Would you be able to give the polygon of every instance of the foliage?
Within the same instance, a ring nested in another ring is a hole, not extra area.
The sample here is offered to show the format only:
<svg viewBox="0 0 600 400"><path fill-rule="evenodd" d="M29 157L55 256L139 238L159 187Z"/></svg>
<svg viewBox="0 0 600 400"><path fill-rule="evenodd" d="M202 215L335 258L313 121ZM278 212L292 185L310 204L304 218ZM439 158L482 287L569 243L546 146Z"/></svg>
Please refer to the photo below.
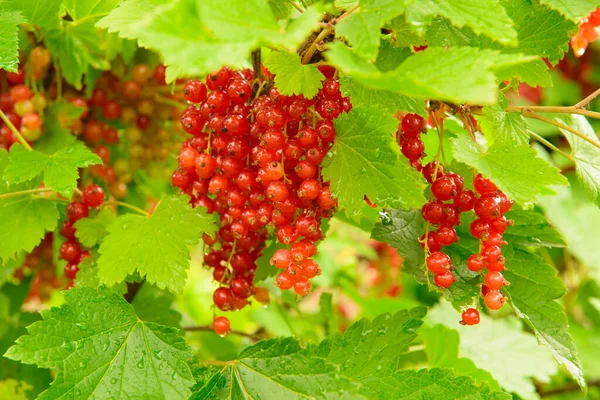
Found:
<svg viewBox="0 0 600 400"><path fill-rule="evenodd" d="M18 399L178 399L315 398L539 399L553 393L598 395L600 311L600 253L596 243L600 228L600 157L597 52L593 45L600 23L600 2L592 0L482 0L478 1L300 0L20 0L0 3L0 398ZM199 152L214 157L215 166L205 178ZM299 189L278 200L275 182ZM501 272L499 286L490 290L492 266ZM314 160L315 172L302 177L301 164ZM300 235L298 219L318 221ZM494 239L500 249L496 258L484 254ZM458 205L458 195L467 193L476 205ZM481 253L486 271L473 265ZM427 207L438 207L441 215L431 217ZM216 286L232 296L219 299ZM336 134L325 140L329 122ZM482 220L488 231L474 232ZM306 264L314 273L309 284Z"/></svg>

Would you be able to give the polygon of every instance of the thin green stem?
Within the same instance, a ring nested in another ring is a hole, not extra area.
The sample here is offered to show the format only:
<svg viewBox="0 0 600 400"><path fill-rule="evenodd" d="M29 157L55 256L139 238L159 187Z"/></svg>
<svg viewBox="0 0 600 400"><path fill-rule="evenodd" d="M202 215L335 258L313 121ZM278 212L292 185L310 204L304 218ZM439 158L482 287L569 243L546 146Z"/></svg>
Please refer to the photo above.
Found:
<svg viewBox="0 0 600 400"><path fill-rule="evenodd" d="M566 153L554 145L546 139L535 133L534 132L530 132L531 136L533 136L538 141L543 144L547 147L556 152L560 154L566 158L574 162L575 162L575 159L570 155Z"/></svg>
<svg viewBox="0 0 600 400"><path fill-rule="evenodd" d="M522 110L522 114L526 117L536 119L547 123L555 126L559 128L567 131L571 133L585 141L600 149L600 143L596 142L585 135L574 129L560 122L553 120L549 118L527 110Z"/></svg>
<svg viewBox="0 0 600 400"><path fill-rule="evenodd" d="M600 119L600 112L596 112L578 108L574 106L510 106L506 108L506 112L523 112L524 110L534 112L558 113L575 114L581 115L592 118L596 119Z"/></svg>
<svg viewBox="0 0 600 400"><path fill-rule="evenodd" d="M189 332L214 332L214 328L211 326L188 326L183 328L184 331ZM230 330L229 333L240 336L246 337L256 342L257 341L261 340L261 336L237 330ZM231 361L227 362L221 361L211 361L215 365L228 365L232 363Z"/></svg>
<svg viewBox="0 0 600 400"><path fill-rule="evenodd" d="M113 205L122 206L120 207L128 208L146 216L150 216L150 213L149 213L142 209L132 205L131 204L119 201L107 201L103 203L100 207L101 207Z"/></svg>
<svg viewBox="0 0 600 400"><path fill-rule="evenodd" d="M20 143L28 150L30 151L34 150L32 148L22 135L16 128L8 118L2 110L0 110L0 118L15 135Z"/></svg>
<svg viewBox="0 0 600 400"><path fill-rule="evenodd" d="M302 13L305 11L293 1L292 0L288 0L289 3L297 10L301 13Z"/></svg>
<svg viewBox="0 0 600 400"><path fill-rule="evenodd" d="M154 94L154 99L156 102L168 105L179 108L180 109L184 109L188 107L184 104L175 100L162 96L158 94Z"/></svg>
<svg viewBox="0 0 600 400"><path fill-rule="evenodd" d="M38 189L33 189L7 193L0 195L0 200L25 195L42 193L53 192L53 189L49 188L36 188Z"/></svg>

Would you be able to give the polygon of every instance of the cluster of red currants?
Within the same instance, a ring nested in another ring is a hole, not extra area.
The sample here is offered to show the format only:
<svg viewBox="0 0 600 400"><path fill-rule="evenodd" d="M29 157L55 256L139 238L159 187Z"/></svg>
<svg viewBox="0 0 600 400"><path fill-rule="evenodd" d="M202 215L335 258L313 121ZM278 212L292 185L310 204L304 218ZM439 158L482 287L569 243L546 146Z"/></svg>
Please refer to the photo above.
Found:
<svg viewBox="0 0 600 400"><path fill-rule="evenodd" d="M426 251L426 267L434 276L434 283L441 288L448 288L455 282L452 260L441 248L451 245L459 240L455 228L460 222L460 213L473 210L478 219L472 222L470 228L471 234L481 242L481 252L469 257L467 265L470 271L480 271L485 267L488 271L484 278L482 289L485 304L492 310L498 310L506 300L500 291L503 286L508 284L501 273L505 266L505 260L502 254L501 246L505 243L501 237L511 223L504 215L511 207L513 202L490 181L479 174L474 177L475 192L464 188L464 178L457 173L445 171L442 165L434 160L422 167L420 160L423 156L424 145L419 136L425 129L425 120L416 114L406 114L401 121L401 132L399 137L402 153L408 158L411 165L421 172L429 184L433 198L423 206L421 212L423 219L427 222L428 230L420 239L421 247ZM479 312L475 309L467 309L463 315L463 322L468 325L479 323Z"/></svg>
<svg viewBox="0 0 600 400"><path fill-rule="evenodd" d="M598 31L597 29L600 25L600 8L593 11L579 26L578 32L571 38L571 46L576 56L579 57L583 55L588 45L593 42L598 38Z"/></svg>
<svg viewBox="0 0 600 400"><path fill-rule="evenodd" d="M78 220L89 217L89 208L94 208L100 206L104 201L105 197L104 190L99 186L94 184L86 187L83 191L82 200L72 201L67 207L67 219L62 223L60 233L67 240L61 244L59 251L60 258L67 262L64 271L65 277L69 280L66 289L70 289L74 285L74 281L79 270L79 264L86 258L91 256L89 250L83 250L75 235L76 229L74 225Z"/></svg>
<svg viewBox="0 0 600 400"><path fill-rule="evenodd" d="M351 108L349 99L341 97L338 80L333 79L333 69L321 68L327 78L317 96L310 100L300 96L284 96L275 88L252 100L254 78L252 70L234 71L225 67L206 78L206 83L192 79L185 84L184 95L190 104L181 117L183 128L194 137L183 143L179 157L179 167L172 176L172 183L190 196L192 205L205 207L210 213L215 212L220 216L220 230L215 238L204 237L208 250L203 262L213 270L213 276L220 286L214 293L214 303L222 311L241 309L248 303L248 297L252 295L259 301L269 301L266 289L252 287L257 258L262 254L268 234L271 230L278 241L288 248L277 250L271 259L271 264L282 270L276 280L280 289L293 289L302 296L310 291L309 279L319 274L319 268L311 258L316 252L316 242L322 238L321 220L332 216L337 203L331 196L328 183L323 182L320 172L320 164L336 137L332 119Z"/></svg>

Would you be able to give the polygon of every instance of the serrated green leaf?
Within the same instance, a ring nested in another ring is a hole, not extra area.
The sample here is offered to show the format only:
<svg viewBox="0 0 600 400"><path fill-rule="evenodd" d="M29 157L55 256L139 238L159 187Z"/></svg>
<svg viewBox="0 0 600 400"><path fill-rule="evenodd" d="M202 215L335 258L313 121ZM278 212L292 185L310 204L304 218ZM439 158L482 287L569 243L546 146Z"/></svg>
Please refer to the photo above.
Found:
<svg viewBox="0 0 600 400"><path fill-rule="evenodd" d="M291 1L285 0L267 0L272 11L274 16L278 19L288 19L293 9L293 7L290 2Z"/></svg>
<svg viewBox="0 0 600 400"><path fill-rule="evenodd" d="M217 230L213 214L206 214L202 208L193 209L185 196L168 196L163 198L152 214L148 217L130 214L122 215L106 229L110 232L104 239L99 249L98 270L101 281L110 285L123 281L127 275L137 272L149 282L159 287L174 292L181 293L184 287L190 260L188 245L194 245L199 242L203 233L213 234Z"/></svg>
<svg viewBox="0 0 600 400"><path fill-rule="evenodd" d="M32 388L32 386L26 382L22 381L18 381L14 379L8 379L0 381L0 398L6 399L17 400L28 400L28 396L27 394Z"/></svg>
<svg viewBox="0 0 600 400"><path fill-rule="evenodd" d="M456 160L472 167L490 179L513 200L520 204L528 202L535 202L538 197L543 194L553 193L551 185L565 185L569 182L560 174L560 170L536 155L536 151L530 147L512 142L505 142L497 141L485 151L466 135L462 135L452 140L453 153Z"/></svg>
<svg viewBox="0 0 600 400"><path fill-rule="evenodd" d="M511 284L506 289L513 307L519 316L524 319L534 332L539 341L547 347L558 362L566 367L569 372L583 389L587 387L575 345L571 336L568 332L568 321L563 308L556 300L564 295L566 291L564 283L557 275L557 271L545 263L542 258L520 250L516 249L513 255L507 254L507 270L503 272L505 277Z"/></svg>
<svg viewBox="0 0 600 400"><path fill-rule="evenodd" d="M101 164L102 160L80 141L72 146L62 149L51 155L46 154L36 151L29 151L20 145L12 146L9 155L9 163L4 172L3 178L11 182L20 183L32 180L41 175L46 186L53 189L68 198L72 196L79 177L78 169L97 164Z"/></svg>
<svg viewBox="0 0 600 400"><path fill-rule="evenodd" d="M27 364L35 364L42 368L53 368L59 370L56 380L38 399L71 399L73 392L78 393L77 397L86 398L94 396L102 398L156 398L185 399L190 393L189 388L193 383L191 373L186 363L192 352L174 328L141 321L132 307L119 295L108 289L74 288L65 293L66 305L42 312L43 320L28 327L29 334L19 338L14 346L6 352L5 357ZM144 385L126 384L116 384L123 381L130 382L144 382Z"/></svg>
<svg viewBox="0 0 600 400"><path fill-rule="evenodd" d="M116 220L116 215L108 208L104 208L94 216L89 218L83 218L77 221L74 225L76 229L75 235L81 244L88 248L92 247L101 242L102 239L108 234L107 227Z"/></svg>
<svg viewBox="0 0 600 400"><path fill-rule="evenodd" d="M426 32L427 45L431 47L447 47L470 46L477 47L479 40L471 30L467 28L460 29L454 25L447 18L436 18L431 23Z"/></svg>
<svg viewBox="0 0 600 400"><path fill-rule="evenodd" d="M579 0L575 1L565 0L540 0L540 3L545 5L557 11L569 19L574 22L579 23L600 5L600 1L596 0Z"/></svg>
<svg viewBox="0 0 600 400"><path fill-rule="evenodd" d="M546 57L554 65L560 60L569 49L569 39L577 29L577 25L561 16L559 12L547 8L529 0L501 0L509 16L514 22L517 32L519 47L512 49L504 49L503 52L507 54L516 53Z"/></svg>
<svg viewBox="0 0 600 400"><path fill-rule="evenodd" d="M18 26L26 21L20 12L14 11L10 12L4 12L0 13L0 68L10 72L16 72L19 62L19 55L18 51L19 47L18 36Z"/></svg>
<svg viewBox="0 0 600 400"><path fill-rule="evenodd" d="M600 149L581 138L566 130L560 129L571 145L571 154L574 159L577 173L577 177L589 194L591 198L596 204L600 206ZM555 119L581 133L598 144L598 137L594 129L589 123L585 117L580 115L563 115Z"/></svg>
<svg viewBox="0 0 600 400"><path fill-rule="evenodd" d="M497 140L504 142L513 142L524 146L529 144L529 127L525 119L520 113L510 112L505 112L503 108L498 105L483 107L484 114L478 118L482 131L486 136L486 138L491 138L490 143Z"/></svg>
<svg viewBox="0 0 600 400"><path fill-rule="evenodd" d="M272 51L264 61L264 65L268 68L270 72L276 74L275 79L275 85L281 94L289 96L302 94L306 98L310 99L314 97L322 86L322 82L325 78L315 65L306 64L302 64L299 56L295 53L284 51Z"/></svg>
<svg viewBox="0 0 600 400"><path fill-rule="evenodd" d="M421 284L426 282L423 268L424 258L424 254L419 243L419 239L425 229L423 220L418 210L391 209L383 211L386 215L381 219L386 222L380 222L376 223L370 237L380 242L384 242L397 249L400 255L404 258L403 267L403 271L412 274Z"/></svg>
<svg viewBox="0 0 600 400"><path fill-rule="evenodd" d="M504 215L514 223L508 228L504 235L504 239L512 245L519 247L528 247L530 246L537 247L541 246L546 247L565 247L565 241L557 230L549 225L544 216L539 212L514 209Z"/></svg>
<svg viewBox="0 0 600 400"><path fill-rule="evenodd" d="M340 79L342 93L346 96L350 96L353 106L365 108L374 107L385 110L393 116L398 111L413 112L423 116L427 115L424 101L420 99L415 99L399 93L395 93L388 91L375 89L367 87L348 76L346 76Z"/></svg>
<svg viewBox="0 0 600 400"><path fill-rule="evenodd" d="M81 90L82 84L82 78L92 67L97 69L106 70L110 69L110 64L106 57L106 50L103 45L103 40L106 33L95 28L93 19L86 19L82 22L76 21L64 21L59 29L45 31L45 43L49 51L55 56L57 64L60 66L62 74L65 80L76 88Z"/></svg>
<svg viewBox="0 0 600 400"><path fill-rule="evenodd" d="M243 351L239 358L219 370L209 367L200 368L195 372L201 384L191 399L238 399L261 396L276 398L320 399L340 397L358 399L388 398L392 399L409 398L447 399L453 398L488 399L507 399L506 395L500 392L492 392L487 384L479 386L467 377L455 377L451 371L440 369L415 371L407 370L397 370L396 361L416 336L415 331L420 325L424 309L403 310L393 316L386 314L379 316L372 323L363 320L351 326L343 335L335 334L330 336L318 346L300 347L296 339L290 338L263 341Z"/></svg>
<svg viewBox="0 0 600 400"><path fill-rule="evenodd" d="M427 42L422 31L422 27L415 26L407 22L403 15L392 20L384 26L390 30L390 38L398 47L421 46L427 44Z"/></svg>
<svg viewBox="0 0 600 400"><path fill-rule="evenodd" d="M336 26L336 36L345 37L356 53L361 56L367 59L375 59L380 42L380 31L381 19L379 13L367 12L354 12L341 21Z"/></svg>
<svg viewBox="0 0 600 400"><path fill-rule="evenodd" d="M335 121L337 135L333 146L324 162L323 175L325 179L331 181L331 193L338 199L340 208L344 208L349 217L356 219L360 216L365 195L373 202L383 206L419 206L426 201L422 193L422 179L408 164L399 160L399 150L393 136L398 121L375 108L363 109L356 107L347 114L340 115Z"/></svg>
<svg viewBox="0 0 600 400"><path fill-rule="evenodd" d="M92 257L88 257L86 258L78 264L79 270L77 274L77 278L75 281L75 287L83 287L98 288L102 285L98 276L98 269L96 261L98 253L92 250ZM108 288L118 294L124 295L128 290L126 282L122 282Z"/></svg>
<svg viewBox="0 0 600 400"><path fill-rule="evenodd" d="M59 12L62 1L60 0L12 0L14 1L4 2L0 4L0 8L17 11L21 11L27 22L31 25L36 25L43 28L57 28L60 20Z"/></svg>
<svg viewBox="0 0 600 400"><path fill-rule="evenodd" d="M459 352L460 356L472 360L476 366L491 373L493 377L506 391L515 393L521 398L536 398L536 389L531 378L541 381L547 381L558 372L558 366L546 348L540 345L532 334L523 331L522 325L518 319L510 316L503 318L493 319L481 312L480 323L473 326L464 326L460 324L460 314L446 302L442 302L429 310L425 325L442 324L458 332L460 337Z"/></svg>
<svg viewBox="0 0 600 400"><path fill-rule="evenodd" d="M502 81L509 81L513 78L517 78L521 83L525 83L533 87L539 86L542 87L551 87L553 84L551 75L549 73L549 68L543 60L534 60L525 63L496 68L494 70L498 79Z"/></svg>
<svg viewBox="0 0 600 400"><path fill-rule="evenodd" d="M421 328L419 334L423 339L425 346L425 353L427 354L428 366L431 368L446 368L453 369L455 373L473 378L478 383L487 382L492 390L500 390L499 384L488 371L478 368L471 359L463 357L459 357L459 348L460 338L458 332L441 324L438 324L430 328Z"/></svg>
<svg viewBox="0 0 600 400"><path fill-rule="evenodd" d="M257 0L241 3L234 3L224 0L197 3L190 0L181 0L161 5L155 1L127 0L98 23L99 27L107 28L112 32L118 32L122 38L137 39L140 46L155 50L162 55L167 66L167 81L171 82L178 77L193 75L202 75L219 68L225 64L238 65L245 61L250 51L262 46L279 46L293 51L317 25L321 13L312 7L307 8L302 15L288 24L285 29L281 28L267 2ZM197 55L189 58L190 52Z"/></svg>
<svg viewBox="0 0 600 400"><path fill-rule="evenodd" d="M482 50L473 47L431 48L419 52L409 57L394 70L383 72L354 53L346 46L340 43L331 43L325 55L331 63L362 84L373 88L395 92L424 99L437 99L460 103L492 104L496 102L497 90L496 78L494 74L495 69L532 61L535 57L527 56L503 55L493 50ZM459 81L456 76L462 76Z"/></svg>
<svg viewBox="0 0 600 400"><path fill-rule="evenodd" d="M77 21L82 19L91 20L95 22L113 10L122 0L104 0L100 2L93 0L64 0L63 3L67 11L73 20Z"/></svg>
<svg viewBox="0 0 600 400"><path fill-rule="evenodd" d="M460 2L449 0L427 0L414 3L407 11L409 21L416 19L421 20L426 17L441 16L449 19L453 25L459 27L468 26L477 34L485 35L494 40L505 45L517 46L517 33L513 25L513 21L499 0L487 0L475 2ZM418 19L413 17L418 15Z"/></svg>
<svg viewBox="0 0 600 400"><path fill-rule="evenodd" d="M18 195L11 197L0 198L0 258L3 264L16 257L17 253L22 250L29 252L40 242L47 232L55 229L60 216L55 203L48 199L36 198L31 195ZM0 195L6 195L12 191L33 189L37 184L13 185L9 186L7 182L0 179ZM3 174L8 164L8 153L4 150L0 150L0 175Z"/></svg>

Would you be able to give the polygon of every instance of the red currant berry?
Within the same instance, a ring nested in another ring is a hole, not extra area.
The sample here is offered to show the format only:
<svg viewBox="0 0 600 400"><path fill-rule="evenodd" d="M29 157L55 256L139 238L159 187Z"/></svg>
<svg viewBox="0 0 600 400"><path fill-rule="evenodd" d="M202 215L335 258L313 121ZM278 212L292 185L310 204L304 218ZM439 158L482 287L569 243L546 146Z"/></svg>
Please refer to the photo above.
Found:
<svg viewBox="0 0 600 400"><path fill-rule="evenodd" d="M498 190L496 186L491 180L484 178L481 174L477 174L474 179L473 183L476 191L481 195L494 192Z"/></svg>
<svg viewBox="0 0 600 400"><path fill-rule="evenodd" d="M220 310L225 311L229 311L234 309L233 300L233 296L231 290L228 288L220 287L215 290L213 296L213 300L215 304Z"/></svg>
<svg viewBox="0 0 600 400"><path fill-rule="evenodd" d="M434 235L436 242L443 246L449 246L458 240L455 229L450 226L441 226L435 231Z"/></svg>
<svg viewBox="0 0 600 400"><path fill-rule="evenodd" d="M71 222L75 222L83 218L87 218L89 215L89 209L87 205L80 201L74 201L67 206L67 216Z"/></svg>
<svg viewBox="0 0 600 400"><path fill-rule="evenodd" d="M431 186L431 191L434 196L438 199L442 201L446 201L452 199L457 193L457 189L454 180L447 176L445 176L436 180Z"/></svg>
<svg viewBox="0 0 600 400"><path fill-rule="evenodd" d="M402 118L401 123L402 131L408 136L417 136L424 130L425 126L425 120L420 116L416 114L407 114Z"/></svg>
<svg viewBox="0 0 600 400"><path fill-rule="evenodd" d="M434 283L438 286L443 288L447 288L451 286L454 282L455 280L454 276L451 271L447 271L442 274L435 275L434 279Z"/></svg>
<svg viewBox="0 0 600 400"><path fill-rule="evenodd" d="M104 190L98 185L93 184L86 187L83 192L83 203L89 207L97 207L102 204L105 198Z"/></svg>
<svg viewBox="0 0 600 400"><path fill-rule="evenodd" d="M473 209L476 200L476 196L472 191L468 190L462 190L457 193L453 200L453 204L460 209L461 212L469 211Z"/></svg>
<svg viewBox="0 0 600 400"><path fill-rule="evenodd" d="M471 271L477 272L483 269L485 265L485 259L479 254L474 254L470 256L469 257L467 261L467 268Z"/></svg>
<svg viewBox="0 0 600 400"><path fill-rule="evenodd" d="M501 272L495 271L491 271L486 274L484 278L484 282L487 287L492 290L498 290L502 288L507 283L503 276Z"/></svg>
<svg viewBox="0 0 600 400"><path fill-rule="evenodd" d="M500 309L506 300L506 298L499 291L490 289L490 290L484 297L484 301L487 307L492 310L496 310Z"/></svg>
<svg viewBox="0 0 600 400"><path fill-rule="evenodd" d="M470 325L468 326L477 325L480 321L480 315L478 311L476 309L472 308L468 308L468 309L464 311L461 315L462 319L461 323L465 325Z"/></svg>
<svg viewBox="0 0 600 400"><path fill-rule="evenodd" d="M452 270L452 264L449 256L442 252L438 251L434 252L428 256L426 261L427 267L431 272L437 275L446 273L448 271Z"/></svg>
<svg viewBox="0 0 600 400"><path fill-rule="evenodd" d="M78 259L81 254L81 248L78 242L71 241L66 241L61 245L59 250L60 256L63 260L67 261L72 263L78 260Z"/></svg>
<svg viewBox="0 0 600 400"><path fill-rule="evenodd" d="M213 321L213 328L217 334L223 337L227 335L230 331L230 322L228 318L223 316L215 317Z"/></svg>

